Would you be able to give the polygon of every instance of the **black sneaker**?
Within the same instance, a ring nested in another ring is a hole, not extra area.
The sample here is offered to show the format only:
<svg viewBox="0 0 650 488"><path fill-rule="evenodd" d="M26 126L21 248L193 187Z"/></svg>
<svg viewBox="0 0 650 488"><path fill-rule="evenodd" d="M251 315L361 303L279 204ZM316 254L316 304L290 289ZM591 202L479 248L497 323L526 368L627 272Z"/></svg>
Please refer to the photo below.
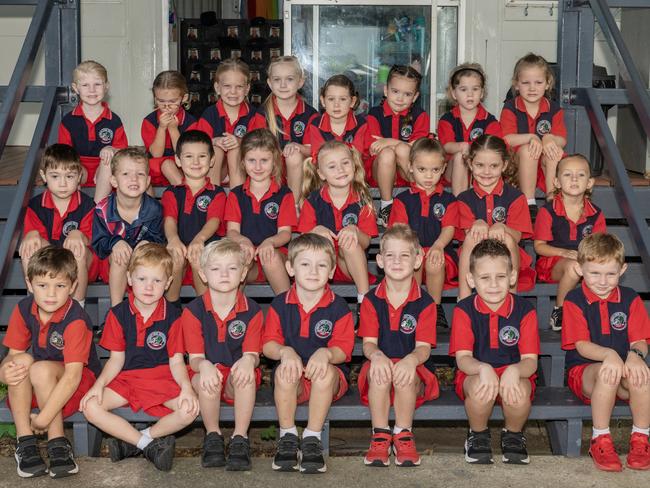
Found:
<svg viewBox="0 0 650 488"><path fill-rule="evenodd" d="M20 477L25 478L35 477L45 475L48 471L47 466L40 454L37 441L36 436L32 435L23 436L18 439L15 453L15 457L17 464L17 472Z"/></svg>
<svg viewBox="0 0 650 488"><path fill-rule="evenodd" d="M449 329L449 324L446 317L442 304L436 304L437 318L436 326L438 327L445 328Z"/></svg>
<svg viewBox="0 0 650 488"><path fill-rule="evenodd" d="M107 444L111 461L116 462L120 461L126 458L136 457L142 454L142 450L131 444L116 438L107 438Z"/></svg>
<svg viewBox="0 0 650 488"><path fill-rule="evenodd" d="M236 435L230 440L228 456L226 464L226 471L246 471L251 470L250 449L249 439L239 435Z"/></svg>
<svg viewBox="0 0 650 488"><path fill-rule="evenodd" d="M563 307L554 307L551 313L550 319L549 323L552 330L557 331L561 331L562 329L563 311Z"/></svg>
<svg viewBox="0 0 650 488"><path fill-rule="evenodd" d="M302 457L300 465L300 469L301 473L312 474L324 473L327 469L323 455L323 449L321 440L314 436L303 437L301 444Z"/></svg>
<svg viewBox="0 0 650 488"><path fill-rule="evenodd" d="M155 438L149 445L144 448L143 453L145 458L154 464L157 469L161 471L170 471L172 467L175 450L175 438L172 434L161 438Z"/></svg>
<svg viewBox="0 0 650 488"><path fill-rule="evenodd" d="M513 432L503 429L501 435L502 462L509 464L529 464L530 461L526 447L526 438L522 432Z"/></svg>
<svg viewBox="0 0 650 488"><path fill-rule="evenodd" d="M531 222L535 222L537 214L538 214L538 208L536 204L529 204L528 207L531 219Z"/></svg>
<svg viewBox="0 0 650 488"><path fill-rule="evenodd" d="M272 469L276 471L283 471L296 472L299 468L300 444L299 438L296 435L288 433L281 437L278 443L277 451L272 464Z"/></svg>
<svg viewBox="0 0 650 488"><path fill-rule="evenodd" d="M225 445L223 436L216 432L210 432L204 437L203 446L203 450L201 458L201 466L205 468L216 467L221 467L226 464L225 453Z"/></svg>
<svg viewBox="0 0 650 488"><path fill-rule="evenodd" d="M48 440L47 446L47 450L50 463L49 464L49 474L51 478L60 478L72 475L78 473L79 469L75 461L73 454L73 450L71 445L67 438L63 437Z"/></svg>
<svg viewBox="0 0 650 488"><path fill-rule="evenodd" d="M388 225L392 207L392 204L391 204L379 209L377 220L377 224L380 226L387 227Z"/></svg>
<svg viewBox="0 0 650 488"><path fill-rule="evenodd" d="M468 463L477 464L492 464L493 462L491 446L491 438L489 429L479 432L474 432L470 430L468 433L464 448L465 455L465 459Z"/></svg>

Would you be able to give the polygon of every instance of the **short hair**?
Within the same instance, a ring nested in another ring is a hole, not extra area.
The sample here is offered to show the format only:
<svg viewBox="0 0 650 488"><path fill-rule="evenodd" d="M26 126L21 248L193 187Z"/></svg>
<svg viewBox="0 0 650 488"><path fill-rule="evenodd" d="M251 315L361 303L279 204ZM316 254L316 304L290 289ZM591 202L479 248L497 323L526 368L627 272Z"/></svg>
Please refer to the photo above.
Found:
<svg viewBox="0 0 650 488"><path fill-rule="evenodd" d="M473 249L470 254L469 267L470 273L474 273L476 262L481 258L486 257L497 258L502 257L507 260L509 272L513 270L512 258L509 250L506 244L496 239L488 238L478 243Z"/></svg>
<svg viewBox="0 0 650 488"><path fill-rule="evenodd" d="M128 267L128 272L132 274L137 266L152 267L161 266L168 278L172 276L173 268L173 259L166 247L160 244L148 242L135 248L131 256Z"/></svg>
<svg viewBox="0 0 650 488"><path fill-rule="evenodd" d="M336 256L333 244L326 238L320 235L312 233L304 233L291 241L288 246L288 261L293 266L296 258L299 253L306 250L317 251L322 251L326 253L329 258L332 270L336 265Z"/></svg>
<svg viewBox="0 0 650 488"><path fill-rule="evenodd" d="M108 77L106 68L101 64L93 60L85 60L80 63L73 71L73 82L77 83L79 79L82 74L95 74L99 76L106 84L108 81Z"/></svg>
<svg viewBox="0 0 650 488"><path fill-rule="evenodd" d="M194 143L199 143L207 145L209 154L211 158L214 156L214 148L212 144L212 140L210 138L205 132L198 130L189 130L182 133L177 141L176 146L176 156L180 158L182 153L182 149L185 144Z"/></svg>
<svg viewBox="0 0 650 488"><path fill-rule="evenodd" d="M74 147L66 144L55 143L46 148L41 159L41 169L45 174L48 169L58 169L66 171L77 171L81 175L83 167L80 161L80 156Z"/></svg>
<svg viewBox="0 0 650 488"><path fill-rule="evenodd" d="M383 234L380 240L380 254L384 252L384 247L387 240L392 239L400 240L405 242L411 246L415 254L417 254L421 251L421 247L417 233L406 224L398 223L388 228Z"/></svg>
<svg viewBox="0 0 650 488"><path fill-rule="evenodd" d="M111 165L111 174L114 175L116 174L118 168L119 162L125 159L131 159L141 163L145 164L148 174L149 170L149 160L147 155L145 151L140 148L131 146L121 149L116 152L111 160L110 167Z"/></svg>
<svg viewBox="0 0 650 488"><path fill-rule="evenodd" d="M228 254L238 255L243 267L246 263L246 259L245 252L239 243L229 238L224 238L219 240L208 243L203 250L200 257L200 265L201 269L205 269L213 260Z"/></svg>
<svg viewBox="0 0 650 488"><path fill-rule="evenodd" d="M78 273L77 264L74 255L70 250L52 245L48 245L35 252L29 260L27 267L27 279L31 282L35 277L44 276L49 276L53 278L57 276L62 275L67 278L73 283L77 280Z"/></svg>
<svg viewBox="0 0 650 488"><path fill-rule="evenodd" d="M577 262L582 265L587 262L596 262L600 263L611 260L614 260L622 266L625 262L625 252L624 245L618 237L612 234L604 233L595 233L584 238L580 243L578 247L578 253Z"/></svg>

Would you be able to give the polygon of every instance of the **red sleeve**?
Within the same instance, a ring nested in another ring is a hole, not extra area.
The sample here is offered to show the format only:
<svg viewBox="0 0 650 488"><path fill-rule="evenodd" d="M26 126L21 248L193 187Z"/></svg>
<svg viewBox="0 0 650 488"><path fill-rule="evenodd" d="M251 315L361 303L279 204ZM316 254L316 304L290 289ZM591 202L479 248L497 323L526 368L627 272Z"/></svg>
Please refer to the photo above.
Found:
<svg viewBox="0 0 650 488"><path fill-rule="evenodd" d="M416 342L425 342L431 344L432 348L436 346L436 332L437 312L436 303L432 303L424 309L419 315L417 326L416 325L415 338Z"/></svg>
<svg viewBox="0 0 650 488"><path fill-rule="evenodd" d="M250 321L248 324L244 339L242 345L242 352L247 352L260 353L262 348L262 342L263 322L264 318L261 309Z"/></svg>
<svg viewBox="0 0 650 488"><path fill-rule="evenodd" d="M464 202L458 200L458 228L462 230L467 230L471 228L474 223L476 219L471 208ZM463 237L464 240L464 234Z"/></svg>
<svg viewBox="0 0 650 488"><path fill-rule="evenodd" d="M377 314L373 303L367 297L362 300L360 305L359 326L357 333L358 337L369 337L378 338L379 332L379 323Z"/></svg>
<svg viewBox="0 0 650 488"><path fill-rule="evenodd" d="M279 212L278 216L277 223L278 228L283 227L291 227L291 230L295 228L297 224L296 210L294 197L292 192L288 192L283 198L280 204Z"/></svg>
<svg viewBox="0 0 650 488"><path fill-rule="evenodd" d="M535 310L531 310L522 320L520 324L520 339L518 344L518 348L521 355L526 354L533 354L540 355L540 344L537 315Z"/></svg>
<svg viewBox="0 0 650 488"><path fill-rule="evenodd" d="M504 135L503 132L501 125L498 121L494 120L487 127L485 131L486 134L496 136L502 139Z"/></svg>
<svg viewBox="0 0 650 488"><path fill-rule="evenodd" d="M285 345L285 341L279 317L272 305L268 310L264 327L262 338L262 345L272 341L273 341L281 345Z"/></svg>
<svg viewBox="0 0 650 488"><path fill-rule="evenodd" d="M311 147L311 156L316 160L319 149L324 144L324 140L317 126L313 125L310 125L303 139L303 143L307 145L308 143Z"/></svg>
<svg viewBox="0 0 650 488"><path fill-rule="evenodd" d="M404 203L400 200L395 198L392 205L388 223L388 228L397 223L409 224L408 215Z"/></svg>
<svg viewBox="0 0 650 488"><path fill-rule="evenodd" d="M241 224L242 217L238 199L234 193L230 192L228 195L225 206L224 217L224 222L236 222ZM295 207L294 210L295 213Z"/></svg>
<svg viewBox="0 0 650 488"><path fill-rule="evenodd" d="M46 227L32 208L27 207L24 219L23 230L23 236L32 231L36 231L39 233L40 237L46 240L49 240Z"/></svg>
<svg viewBox="0 0 650 488"><path fill-rule="evenodd" d="M518 134L517 125L516 115L509 109L504 106L501 113L500 118L500 123L503 134L505 136L512 134Z"/></svg>
<svg viewBox="0 0 650 488"><path fill-rule="evenodd" d="M636 296L630 306L630 316L628 320L628 338L630 343L638 341L644 340L650 343L650 320L646 309L643 302L639 296Z"/></svg>
<svg viewBox="0 0 650 488"><path fill-rule="evenodd" d="M358 150L360 155L364 155L365 150L367 127L367 123L364 122L358 129L355 134L352 142L352 146Z"/></svg>
<svg viewBox="0 0 650 488"><path fill-rule="evenodd" d="M205 132L212 139L214 136L214 132L213 128L209 122L205 119L202 117L196 122L196 126L195 129L198 130Z"/></svg>
<svg viewBox="0 0 650 488"><path fill-rule="evenodd" d="M454 357L456 352L465 350L473 352L475 340L469 317L466 312L457 306L453 310L452 324L449 348L449 355Z"/></svg>
<svg viewBox="0 0 650 488"><path fill-rule="evenodd" d="M248 131L252 131L256 129L262 128L266 128L267 126L266 118L261 114L258 111L251 119L249 122L248 127Z"/></svg>
<svg viewBox="0 0 650 488"><path fill-rule="evenodd" d="M299 215L297 227L295 232L304 233L309 232L314 229L317 225L317 221L314 208L308 200L304 200L302 208Z"/></svg>
<svg viewBox="0 0 650 488"><path fill-rule="evenodd" d="M110 351L124 352L126 348L126 343L122 327L111 310L107 315L101 339L99 343L100 346Z"/></svg>
<svg viewBox="0 0 650 488"><path fill-rule="evenodd" d="M128 147L128 142L126 134L122 125L116 129L114 137L111 146L117 149L120 149Z"/></svg>
<svg viewBox="0 0 650 488"><path fill-rule="evenodd" d="M142 122L141 129L141 137L144 144L146 150L148 151L154 140L156 135L157 129L146 117Z"/></svg>
<svg viewBox="0 0 650 488"><path fill-rule="evenodd" d="M169 330L168 334L167 349L168 355L171 359L177 353L183 354L186 352L184 343L183 332L183 326L180 317L174 321Z"/></svg>
<svg viewBox="0 0 650 488"><path fill-rule="evenodd" d="M185 308L179 320L182 325L182 334L185 351L190 354L205 354L205 346L201 323L199 321L192 313L189 309Z"/></svg>
<svg viewBox="0 0 650 488"><path fill-rule="evenodd" d="M211 219L215 218L219 220L221 228L224 220L224 216L226 201L226 194L223 192L219 192L213 199L208 207L207 212L207 219Z"/></svg>
<svg viewBox="0 0 650 488"><path fill-rule="evenodd" d="M442 227L452 227L457 228L459 225L460 214L459 213L459 202L455 200L449 204L442 219L441 223Z"/></svg>
<svg viewBox="0 0 650 488"><path fill-rule="evenodd" d="M163 218L169 217L175 219L173 220L178 220L178 210L177 201L172 191L166 189L163 193L160 201L162 205L163 209Z"/></svg>
<svg viewBox="0 0 650 488"><path fill-rule="evenodd" d="M64 342L63 354L64 360L64 364L80 362L84 364L88 363L90 350L93 338L93 334L86 324L83 320L76 320L67 325L63 334Z"/></svg>
<svg viewBox="0 0 650 488"><path fill-rule="evenodd" d="M420 138L428 136L430 129L430 118L427 112L422 112L418 117L413 125L413 132L409 138L409 142L413 142Z"/></svg>
<svg viewBox="0 0 650 488"><path fill-rule="evenodd" d="M66 144L72 146L73 146L72 138L70 133L63 123L61 123L59 127L58 138L58 143Z"/></svg>
<svg viewBox="0 0 650 488"><path fill-rule="evenodd" d="M378 236L378 229L376 221L376 217L374 213L374 208L372 209L365 205L361 210L359 214L359 220L357 225L360 230L370 237L374 237Z"/></svg>
<svg viewBox="0 0 650 488"><path fill-rule="evenodd" d="M562 349L567 350L575 349L575 344L580 341L591 341L591 338L587 322L583 311L574 303L566 299L563 305L562 336Z"/></svg>
<svg viewBox="0 0 650 488"><path fill-rule="evenodd" d="M455 134L451 124L446 120L441 119L438 123L437 130L437 135L440 142L443 146L448 143L453 142L457 142L455 139Z"/></svg>
<svg viewBox="0 0 650 488"><path fill-rule="evenodd" d="M94 215L94 209L91 209L81 220L79 229L88 239L90 244L92 240L92 227Z"/></svg>
<svg viewBox="0 0 650 488"><path fill-rule="evenodd" d="M592 233L602 233L607 232L606 225L605 217L603 212L601 211L598 216L594 224L592 231Z"/></svg>
<svg viewBox="0 0 650 488"><path fill-rule="evenodd" d="M566 140L567 136L567 129L564 120L564 112L561 108L553 117L551 123L551 134L556 136L560 136Z"/></svg>
<svg viewBox="0 0 650 488"><path fill-rule="evenodd" d="M532 237L533 233L532 224L530 214L525 196L522 194L508 207L506 225L513 229L521 232L521 239L526 239Z"/></svg>
<svg viewBox="0 0 650 488"><path fill-rule="evenodd" d="M10 317L7 330L2 344L8 348L20 351L26 351L31 346L31 332L27 327L18 305L14 309Z"/></svg>
<svg viewBox="0 0 650 488"><path fill-rule="evenodd" d="M553 240L552 227L552 218L547 208L543 207L539 210L536 218L534 232L534 239L537 240L548 242Z"/></svg>
<svg viewBox="0 0 650 488"><path fill-rule="evenodd" d="M346 362L350 361L354 345L355 338L353 317L351 312L348 312L334 324L332 335L328 343L328 348L338 347L343 351L346 356L345 361Z"/></svg>

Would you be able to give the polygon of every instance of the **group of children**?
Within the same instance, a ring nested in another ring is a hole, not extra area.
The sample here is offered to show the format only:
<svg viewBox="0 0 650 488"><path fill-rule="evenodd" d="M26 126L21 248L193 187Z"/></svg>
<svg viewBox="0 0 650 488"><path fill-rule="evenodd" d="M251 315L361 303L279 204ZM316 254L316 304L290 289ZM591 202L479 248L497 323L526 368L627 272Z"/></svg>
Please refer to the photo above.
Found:
<svg viewBox="0 0 650 488"><path fill-rule="evenodd" d="M354 282L358 292L358 336L362 338L365 360L357 382L362 403L369 404L373 430L365 464L387 467L392 452L399 467L420 464L412 429L414 409L440 394L429 356L436 343L436 326L448 326L440 301L444 287L459 286L459 300L452 319L450 353L457 360L456 392L463 401L470 421L464 456L471 463L492 463L488 420L496 401L501 404L506 422L500 442L504 463L529 463L523 431L534 395L539 339L535 308L513 292L534 287L532 260L519 243L533 237L538 279L558 283L558 298L551 325L562 332L562 345L567 350L568 384L578 397L593 404L594 426L590 454L600 469L619 470L623 468L609 436L609 419L616 397L630 401L634 424L627 466L650 470L650 371L646 364L650 325L643 303L635 292L617 284L625 269L623 245L606 232L603 213L588 199L593 180L585 157L563 154L566 136L561 109L547 97L554 78L542 57L529 54L516 63L513 79L515 97L506 103L499 122L481 106L487 80L479 64L463 64L452 71L448 93L455 107L438 122L438 139L429 134L429 116L416 106L421 75L412 67L394 66L389 73L383 102L365 117L353 113L359 101L352 81L340 74L328 79L321 91L322 113L308 106L299 94L305 78L295 57L277 57L268 68L271 96L259 110L245 101L251 83L247 66L238 59L220 63L214 87L219 99L197 122L183 107L188 95L184 78L176 72L162 72L152 86L156 109L141 124L145 151L128 146L121 122L103 101L109 87L105 69L91 60L76 67L73 85L81 104L62 119L58 143L45 150L40 174L48 188L29 202L20 253L30 294L14 310L4 342L10 351L0 367L0 381L7 383L18 436L16 455L19 476L67 476L79 470L63 432L63 418L80 409L92 424L111 435L108 446L112 461L142 455L163 471L171 469L176 433L201 415L206 430L201 465L243 471L251 468L248 429L261 379L260 354L276 363L271 376L281 433L272 469L318 474L326 470L320 435L331 404L347 392L349 365L355 338L355 321L347 303L329 288L329 280ZM99 344L111 354L103 369L97 360L90 321L83 310L86 286L99 277L109 284L111 304ZM263 316L260 306L241 292L246 283L268 281L276 296ZM127 405L161 419L140 432L110 410ZM366 250L378 233L378 223L385 225L376 262L385 276L379 283L368 271ZM227 447L218 423L220 402L235 404L235 428ZM295 425L296 405L309 401L309 421L300 438ZM39 454L35 434L47 430L49 468ZM183 284L194 286L198 298L181 308L180 291ZM547 191L548 203L536 213L535 186ZM368 187L378 185L381 201L377 216ZM153 186L169 184L160 201L153 197ZM78 188L82 185L95 185L95 202ZM395 408L395 426L389 427L390 404ZM409 186L393 199L394 185Z"/></svg>

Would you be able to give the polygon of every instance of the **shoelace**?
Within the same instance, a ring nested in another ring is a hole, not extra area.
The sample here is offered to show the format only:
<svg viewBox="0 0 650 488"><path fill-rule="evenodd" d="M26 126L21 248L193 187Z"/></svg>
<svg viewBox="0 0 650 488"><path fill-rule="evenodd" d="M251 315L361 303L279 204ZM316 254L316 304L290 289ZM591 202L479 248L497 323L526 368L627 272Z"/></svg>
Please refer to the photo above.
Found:
<svg viewBox="0 0 650 488"><path fill-rule="evenodd" d="M491 448L491 444L489 436L482 436L472 435L469 439L469 444L474 448L480 450L487 450Z"/></svg>
<svg viewBox="0 0 650 488"><path fill-rule="evenodd" d="M247 452L247 448L246 444L243 439L233 439L230 444L229 450L231 455L245 455Z"/></svg>
<svg viewBox="0 0 650 488"><path fill-rule="evenodd" d="M69 458L71 454L71 450L69 446L65 445L56 445L48 448L48 454L51 460L54 459L59 460L63 460Z"/></svg>
<svg viewBox="0 0 650 488"><path fill-rule="evenodd" d="M525 448L526 444L525 438L515 435L509 434L511 435L503 435L502 442L504 447L509 448L520 449Z"/></svg>
<svg viewBox="0 0 650 488"><path fill-rule="evenodd" d="M614 446L611 438L606 437L601 435L602 439L601 438L597 445L597 448L601 454L607 454L611 457L617 456L615 452Z"/></svg>
<svg viewBox="0 0 650 488"><path fill-rule="evenodd" d="M303 444L303 456L307 457L313 455L320 455L321 453L320 445L319 447L320 442L314 442L312 443L311 442Z"/></svg>
<svg viewBox="0 0 650 488"><path fill-rule="evenodd" d="M21 447L17 449L19 454L19 457L26 462L32 462L37 460L40 456L37 445L27 445Z"/></svg>
<svg viewBox="0 0 650 488"><path fill-rule="evenodd" d="M634 439L631 443L630 447L630 451L636 454L643 455L647 454L650 449L650 445L647 440L638 439Z"/></svg>
<svg viewBox="0 0 650 488"><path fill-rule="evenodd" d="M220 439L215 436L216 437L207 437L205 441L206 448L211 448L222 447L223 445Z"/></svg>
<svg viewBox="0 0 650 488"><path fill-rule="evenodd" d="M285 435L280 440L278 448L279 453L283 455L289 455L287 454L293 455L297 451L299 447L299 443L297 438L292 438Z"/></svg>
<svg viewBox="0 0 650 488"><path fill-rule="evenodd" d="M395 439L395 443L400 445L401 447L406 448L414 448L414 440L412 436L404 436L406 437L397 438Z"/></svg>

